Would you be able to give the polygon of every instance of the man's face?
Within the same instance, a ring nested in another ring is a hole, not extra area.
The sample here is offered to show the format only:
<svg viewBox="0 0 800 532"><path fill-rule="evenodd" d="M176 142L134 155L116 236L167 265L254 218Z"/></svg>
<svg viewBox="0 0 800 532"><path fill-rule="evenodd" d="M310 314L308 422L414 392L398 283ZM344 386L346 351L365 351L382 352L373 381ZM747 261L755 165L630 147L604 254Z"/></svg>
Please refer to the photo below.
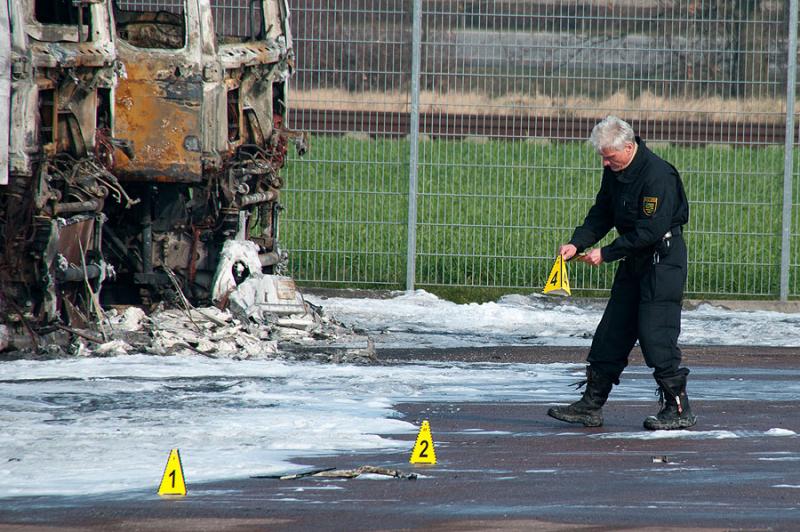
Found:
<svg viewBox="0 0 800 532"><path fill-rule="evenodd" d="M622 150L618 150L611 148L607 148L600 151L603 166L607 167L616 172L620 171L628 166L632 159L635 151L635 147L634 143L627 143Z"/></svg>

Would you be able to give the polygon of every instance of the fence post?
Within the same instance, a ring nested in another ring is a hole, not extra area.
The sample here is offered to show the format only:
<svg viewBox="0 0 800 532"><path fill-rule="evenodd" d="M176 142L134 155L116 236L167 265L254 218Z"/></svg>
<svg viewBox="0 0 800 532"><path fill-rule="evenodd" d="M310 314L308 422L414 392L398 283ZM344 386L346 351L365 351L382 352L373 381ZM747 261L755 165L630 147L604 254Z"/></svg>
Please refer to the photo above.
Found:
<svg viewBox="0 0 800 532"><path fill-rule="evenodd" d="M789 38L787 54L786 120L783 203L782 216L781 260L780 273L780 300L785 302L788 298L790 259L790 241L792 222L792 196L794 136L795 124L794 116L795 110L796 72L798 25L798 0L790 0L789 33Z"/></svg>
<svg viewBox="0 0 800 532"><path fill-rule="evenodd" d="M409 137L410 148L409 165L408 220L406 291L414 290L416 263L416 237L417 215L417 189L419 134L420 75L421 67L421 46L422 0L413 0L412 27L412 61L411 84L410 128Z"/></svg>

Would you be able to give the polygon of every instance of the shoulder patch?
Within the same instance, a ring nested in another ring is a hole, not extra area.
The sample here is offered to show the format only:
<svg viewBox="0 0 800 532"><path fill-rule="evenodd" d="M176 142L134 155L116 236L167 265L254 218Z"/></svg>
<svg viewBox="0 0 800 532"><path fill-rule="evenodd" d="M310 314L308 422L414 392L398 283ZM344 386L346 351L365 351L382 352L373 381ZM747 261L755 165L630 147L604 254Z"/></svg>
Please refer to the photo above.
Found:
<svg viewBox="0 0 800 532"><path fill-rule="evenodd" d="M658 198L654 197L644 196L642 206L643 211L646 216L652 216L656 212L658 203Z"/></svg>

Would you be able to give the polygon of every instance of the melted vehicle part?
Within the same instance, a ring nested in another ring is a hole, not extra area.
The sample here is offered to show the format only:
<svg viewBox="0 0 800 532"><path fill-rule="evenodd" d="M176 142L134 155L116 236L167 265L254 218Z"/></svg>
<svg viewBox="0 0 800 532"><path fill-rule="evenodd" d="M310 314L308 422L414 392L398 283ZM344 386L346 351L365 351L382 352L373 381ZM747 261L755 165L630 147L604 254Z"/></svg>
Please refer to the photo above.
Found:
<svg viewBox="0 0 800 532"><path fill-rule="evenodd" d="M258 255L258 247L254 242L246 240L227 240L220 255L220 262L212 285L212 300L215 305L229 308L233 314L238 316L244 321L252 321L256 323L268 323L278 317L278 322L288 316L295 316L293 323L304 323L300 328L310 329L314 324L314 314L307 306L296 286L292 278L284 276L262 274L263 265Z"/></svg>

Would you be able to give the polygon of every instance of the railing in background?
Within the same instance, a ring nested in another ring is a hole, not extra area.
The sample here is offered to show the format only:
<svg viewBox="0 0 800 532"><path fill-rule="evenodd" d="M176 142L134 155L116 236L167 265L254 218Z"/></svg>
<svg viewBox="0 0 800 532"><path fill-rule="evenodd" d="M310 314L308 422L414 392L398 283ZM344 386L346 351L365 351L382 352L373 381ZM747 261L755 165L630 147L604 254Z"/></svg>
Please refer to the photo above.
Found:
<svg viewBox="0 0 800 532"><path fill-rule="evenodd" d="M691 251L687 296L786 298L800 295L800 218L798 214L798 163L794 161L797 135L793 103L796 52L797 0L740 2L675 0L662 2L616 1L499 0L491 3L465 0L333 0L298 0L291 5L298 69L292 88L290 126L311 132L311 152L303 159L290 160L282 240L289 250L292 272L301 283L403 288L445 286L536 290L544 281L559 243L567 240L592 203L599 182L600 162L585 141L594 123L609 113L626 118L651 147L681 170L693 210L686 237ZM571 267L573 287L607 292L614 268Z"/></svg>

